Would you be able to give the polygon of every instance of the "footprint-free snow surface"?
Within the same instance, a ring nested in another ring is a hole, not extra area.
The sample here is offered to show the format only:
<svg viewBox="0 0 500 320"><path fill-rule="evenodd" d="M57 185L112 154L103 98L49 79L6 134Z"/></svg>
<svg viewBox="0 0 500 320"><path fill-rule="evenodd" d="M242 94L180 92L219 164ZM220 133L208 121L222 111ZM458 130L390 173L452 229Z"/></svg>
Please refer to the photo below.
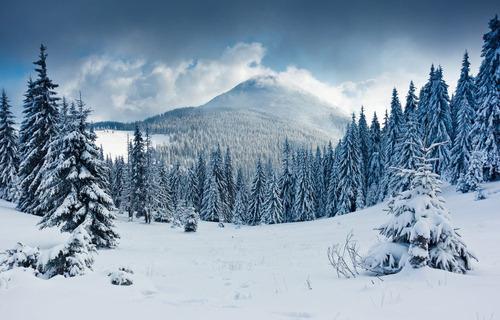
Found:
<svg viewBox="0 0 500 320"><path fill-rule="evenodd" d="M30 270L17 269L0 274L0 319L253 319L500 319L500 182L485 184L486 200L474 201L474 194L456 194L452 187L445 187L443 195L452 214L452 219L466 243L478 256L479 262L474 263L474 270L464 276L434 269L407 270L392 276L376 277L364 272L355 279L339 279L327 260L327 248L336 242L342 242L348 232L352 230L362 252L381 239L373 228L378 227L387 218L384 203L352 214L310 222L265 226L236 228L228 224L223 228L218 228L216 223L201 222L197 233L184 233L182 229L172 229L170 225L158 223L147 225L141 221L127 222L127 217L119 216L116 225L121 237L119 248L112 250L101 250L95 258L94 271L83 276L72 278L57 277L47 280L35 278ZM36 226L39 218L15 211L13 204L2 201L0 205L0 251L13 247L17 241L44 248L57 244L67 237L56 229L39 231ZM116 286L111 284L108 274L119 267L127 267L133 270L133 286Z"/></svg>

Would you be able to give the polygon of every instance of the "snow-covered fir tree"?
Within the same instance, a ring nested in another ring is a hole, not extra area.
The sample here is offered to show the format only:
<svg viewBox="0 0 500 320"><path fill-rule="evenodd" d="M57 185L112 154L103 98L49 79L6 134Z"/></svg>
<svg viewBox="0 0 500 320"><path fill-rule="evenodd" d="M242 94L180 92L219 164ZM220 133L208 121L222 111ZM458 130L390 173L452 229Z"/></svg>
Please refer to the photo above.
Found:
<svg viewBox="0 0 500 320"><path fill-rule="evenodd" d="M388 126L385 130L384 144L385 150L384 149L385 157L385 185L387 194L393 194L394 190L391 188L393 187L391 183L394 179L395 172L387 169L397 165L397 147L401 140L404 123L404 118L400 101L398 97L397 91L394 87L392 94L391 105L391 112L388 121Z"/></svg>
<svg viewBox="0 0 500 320"><path fill-rule="evenodd" d="M413 81L410 81L409 89L406 98L406 100L404 112L404 123L407 123L409 119L411 114L417 112L418 100L418 99L415 93L416 89L414 85ZM418 123L418 117L416 120L417 120Z"/></svg>
<svg viewBox="0 0 500 320"><path fill-rule="evenodd" d="M421 157L419 145L421 145L420 139L418 131L419 126L416 112L410 112L408 116L407 122L404 127L403 134L401 140L396 147L396 155L395 168L403 168L413 170L417 170L417 157ZM399 172L398 174L392 175L391 181L389 181L390 189L397 193L410 188L412 176L403 172ZM387 168L391 171L395 169Z"/></svg>
<svg viewBox="0 0 500 320"><path fill-rule="evenodd" d="M248 208L248 225L259 225L262 221L262 217L264 206L265 199L265 195L267 183L265 173L263 168L261 159L259 158L257 162L256 167L255 173L250 192Z"/></svg>
<svg viewBox="0 0 500 320"><path fill-rule="evenodd" d="M457 190L466 193L472 191L476 191L481 188L482 184L484 180L483 171L483 167L486 160L485 152L481 150L477 149L473 151L472 150L466 172L461 174L457 184Z"/></svg>
<svg viewBox="0 0 500 320"><path fill-rule="evenodd" d="M228 216L225 217L227 222L232 220L232 215L231 213L234 206L235 196L236 198L236 193L233 173L234 169L233 167L230 149L231 148L227 147L225 156L224 161L224 171L225 179L227 194L226 196L228 208Z"/></svg>
<svg viewBox="0 0 500 320"><path fill-rule="evenodd" d="M218 145L216 149L211 153L210 160L207 171L203 197L203 201L201 214L201 218L206 221L219 221L220 217L222 220L232 214L228 213L229 207L226 201L227 199L226 195L227 189L226 184L226 180L220 145ZM215 197L214 199L206 198L208 197ZM218 190L213 190L214 187Z"/></svg>
<svg viewBox="0 0 500 320"><path fill-rule="evenodd" d="M338 208L338 203L339 193L341 189L339 185L339 172L341 163L340 152L342 145L342 140L339 140L338 144L333 152L330 172L327 193L327 206L326 208L327 212L327 216L332 217L336 215ZM329 144L329 148L332 146ZM330 153L330 151L327 152Z"/></svg>
<svg viewBox="0 0 500 320"><path fill-rule="evenodd" d="M354 114L353 113L352 123L348 126L346 134L343 140L342 147L340 150L340 154L339 179L338 184L340 187L338 202L338 210L337 214L345 214L351 212L356 211L357 207L356 205L362 195L359 195L363 189L362 165L360 152L358 132Z"/></svg>
<svg viewBox="0 0 500 320"><path fill-rule="evenodd" d="M195 196L193 199L193 204L195 209L199 214L201 211L203 199L204 189L206 178L206 166L205 161L202 155L199 155L198 160L196 164L196 179L197 179L196 183L193 187L195 191Z"/></svg>
<svg viewBox="0 0 500 320"><path fill-rule="evenodd" d="M34 81L29 81L24 103L24 118L19 132L20 156L21 161L19 169L19 180L20 184L18 209L24 212L33 213L33 208L39 204L40 199L35 196L38 188L42 180L41 168L49 151L49 145L55 139L58 134L59 123L59 117L57 101L60 100L55 95L54 89L58 87L47 75L46 54L46 47L42 44L40 48L39 60L33 63L36 65L37 79ZM41 215L44 213L40 212L37 214Z"/></svg>
<svg viewBox="0 0 500 320"><path fill-rule="evenodd" d="M442 68L438 67L436 71L432 65L431 70L430 79L424 88L425 94L420 98L418 109L419 117L423 122L421 125L421 132L422 136L426 136L429 144L440 142L447 142L433 149L432 157L438 159L434 167L434 171L439 174L445 174L448 168L450 160L451 138L451 115L449 105L449 99L447 89L448 87L443 78Z"/></svg>
<svg viewBox="0 0 500 320"><path fill-rule="evenodd" d="M3 88L0 100L0 198L9 201L17 200L17 175L19 166L18 149L18 137L14 125L13 115L11 111L11 107L5 91Z"/></svg>
<svg viewBox="0 0 500 320"><path fill-rule="evenodd" d="M368 182L366 200L366 205L369 206L373 205L381 201L383 196L383 192L381 189L381 184L384 174L384 162L382 140L380 126L376 113L374 114L370 128L370 144L369 157L368 178Z"/></svg>
<svg viewBox="0 0 500 320"><path fill-rule="evenodd" d="M314 220L315 216L315 197L314 190L315 192L313 181L311 174L311 157L306 150L302 149L297 153L298 164L295 184L295 190L293 210L293 221L307 221Z"/></svg>
<svg viewBox="0 0 500 320"><path fill-rule="evenodd" d="M105 163L99 159L99 150L95 144L95 137L88 130L87 118L90 111L85 109L82 101L78 99L78 109L72 109L69 122L61 139L59 155L56 160L53 170L46 171L39 193L44 202L49 202L53 204L47 206L50 210L43 217L39 224L41 228L59 226L63 232L72 232L83 224L91 240L99 248L104 247L108 248L116 246L116 241L119 237L114 228L113 202L106 189L108 183L106 180Z"/></svg>
<svg viewBox="0 0 500 320"><path fill-rule="evenodd" d="M131 150L131 170L132 186L131 203L132 209L136 214L137 217L146 216L146 210L147 206L146 202L147 192L147 163L144 140L138 124L136 124L134 133L133 146Z"/></svg>
<svg viewBox="0 0 500 320"><path fill-rule="evenodd" d="M433 149L440 145L434 144L429 147L421 146L422 157L418 157L419 162L416 170L406 169L400 169L412 175L412 185L409 190L405 190L389 201L389 220L380 227L379 232L390 240L381 248L386 254L369 256L364 260L368 268L377 272L388 273L398 272L407 262L414 268L426 266L458 273L464 273L471 268L471 260L475 258L474 254L469 250L451 222L450 213L444 206L444 199L439 196L441 183L437 174L433 172L430 156ZM402 249L407 251L407 261L403 261L405 255L393 255L394 249L393 244L397 244Z"/></svg>
<svg viewBox="0 0 500 320"><path fill-rule="evenodd" d="M266 224L277 224L282 222L283 209L282 202L280 196L280 192L277 179L276 178L274 172L267 178L268 189L266 193L265 200L263 206L263 219Z"/></svg>
<svg viewBox="0 0 500 320"><path fill-rule="evenodd" d="M361 106L360 116L358 122L358 130L360 150L362 166L363 186L362 193L365 197L367 193L368 179L369 158L370 144L369 130L364 111L364 107Z"/></svg>
<svg viewBox="0 0 500 320"><path fill-rule="evenodd" d="M326 213L327 193L325 188L324 175L325 171L323 165L324 164L323 157L321 153L321 150L318 145L312 167L312 176L314 188L315 200L315 208L316 218L323 217Z"/></svg>
<svg viewBox="0 0 500 320"><path fill-rule="evenodd" d="M233 210L233 218L232 222L238 226L242 224L247 222L248 198L248 193L247 182L244 176L241 168L238 169L236 184L236 195L235 204Z"/></svg>
<svg viewBox="0 0 500 320"><path fill-rule="evenodd" d="M280 198L282 199L283 213L283 222L290 222L292 218L292 210L294 198L293 190L294 188L293 182L294 183L293 175L291 165L291 148L289 143L288 138L285 138L283 149L281 165L281 170L279 178Z"/></svg>
<svg viewBox="0 0 500 320"><path fill-rule="evenodd" d="M475 94L476 90L473 77L469 75L470 67L468 52L466 51L463 58L460 78L458 81L456 92L452 100L454 120L454 138L450 163L451 167L450 176L450 181L454 184L456 184L461 175L466 173L471 151L472 153L472 136L471 132L474 122L476 106L476 99Z"/></svg>
<svg viewBox="0 0 500 320"><path fill-rule="evenodd" d="M475 135L474 144L481 150L485 152L486 160L484 164L484 175L487 180L492 180L496 178L500 175L500 75L500 21L496 15L489 23L490 31L483 36L484 42L481 55L483 60L476 78L477 96L477 110L475 119L474 130Z"/></svg>

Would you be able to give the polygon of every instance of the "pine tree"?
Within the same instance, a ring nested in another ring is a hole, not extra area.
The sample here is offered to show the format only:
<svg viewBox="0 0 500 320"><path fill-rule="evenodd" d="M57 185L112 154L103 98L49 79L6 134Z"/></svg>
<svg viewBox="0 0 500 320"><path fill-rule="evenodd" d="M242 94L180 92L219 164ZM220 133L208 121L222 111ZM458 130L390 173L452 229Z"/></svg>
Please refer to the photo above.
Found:
<svg viewBox="0 0 500 320"><path fill-rule="evenodd" d="M40 48L40 60L34 62L38 76L33 83L30 79L24 102L24 117L19 134L20 136L20 157L21 161L19 171L20 191L18 209L28 213L33 213L33 208L39 204L40 199L34 196L42 180L42 176L40 173L41 168L49 151L49 144L57 137L59 125L59 118L57 102L59 98L55 97L56 93L52 90L59 87L48 78L46 62L47 54L45 53L46 47L42 44Z"/></svg>
<svg viewBox="0 0 500 320"><path fill-rule="evenodd" d="M374 114L370 128L370 141L368 177L368 183L366 201L366 205L369 206L374 205L382 200L383 194L382 185L382 181L384 174L384 162L382 140L380 126L376 113Z"/></svg>
<svg viewBox="0 0 500 320"><path fill-rule="evenodd" d="M402 169L413 176L411 190L406 190L399 194L396 198L392 198L388 205L391 219L380 227L380 233L388 238L392 242L406 246L409 255L408 262L414 269L427 265L433 268L441 269L458 273L464 273L471 268L470 261L475 258L474 254L468 250L465 244L451 223L450 213L444 206L444 199L438 195L440 191L439 187L441 183L437 174L433 173L430 155L433 149L440 145L436 144L427 147L421 146L420 150L423 156L416 158L420 161L417 166L417 170ZM391 271L390 265L394 265L394 257L389 254L384 256L384 261L378 261L378 267L386 268L385 272L392 272L397 271L404 265L403 261ZM373 269L374 265L369 266Z"/></svg>
<svg viewBox="0 0 500 320"><path fill-rule="evenodd" d="M363 189L361 190L363 195L367 195L368 176L369 160L370 141L369 134L369 130L364 112L364 108L362 105L361 109L360 116L358 123L358 130L360 150L362 166ZM362 199L363 201L366 199Z"/></svg>
<svg viewBox="0 0 500 320"><path fill-rule="evenodd" d="M282 159L281 164L281 172L279 178L280 198L282 199L283 211L283 222L290 222L292 218L292 210L294 198L293 190L294 188L294 184L293 175L291 169L291 150L288 139L286 137L284 142Z"/></svg>
<svg viewBox="0 0 500 320"><path fill-rule="evenodd" d="M204 188L206 177L206 166L204 158L200 155L199 155L197 164L196 165L196 176L197 180L195 186L195 191L196 193L193 202L195 209L195 211L200 212L201 212L202 205L203 201Z"/></svg>
<svg viewBox="0 0 500 320"><path fill-rule="evenodd" d="M327 192L328 192L327 199L327 216L331 217L335 216L338 210L338 201L339 195L341 188L339 185L339 180L340 168L341 164L340 151L342 148L342 140L339 141L332 156L333 161L332 161Z"/></svg>
<svg viewBox="0 0 500 320"><path fill-rule="evenodd" d="M466 193L472 191L476 191L481 189L482 184L484 180L483 173L483 166L486 160L485 151L476 150L471 152L470 161L466 173L462 173L458 181L457 190Z"/></svg>
<svg viewBox="0 0 500 320"><path fill-rule="evenodd" d="M236 184L236 197L235 204L233 210L233 220L232 222L238 226L242 224L247 222L248 198L247 182L244 176L241 168L238 169Z"/></svg>
<svg viewBox="0 0 500 320"><path fill-rule="evenodd" d="M145 148L144 140L142 134L139 129L139 126L136 122L134 134L133 146L131 150L131 160L132 188L133 188L131 196L132 202L132 209L136 214L137 217L146 216L146 209L147 183L146 179L147 161L144 148Z"/></svg>
<svg viewBox="0 0 500 320"><path fill-rule="evenodd" d="M419 126L416 113L413 112L409 114L408 122L406 123L404 132L401 140L396 149L397 159L396 157L395 168L403 168L411 170L417 170L417 159L422 156L419 147L421 144L419 134L418 132ZM410 189L412 176L405 172L401 172L392 176L392 180L390 182L390 189L397 193ZM390 168L389 168L389 170L395 170Z"/></svg>
<svg viewBox="0 0 500 320"><path fill-rule="evenodd" d="M448 168L450 160L451 136L451 115L449 105L449 99L447 91L448 85L444 82L441 66L436 71L432 66L430 79L425 88L425 95L421 99L419 105L419 116L423 122L421 128L422 132L428 132L428 140L429 144L440 142L447 142L433 149L432 157L438 159L434 167L434 171L439 174L444 174Z"/></svg>
<svg viewBox="0 0 500 320"><path fill-rule="evenodd" d="M324 172L325 171L323 166L324 162L319 145L316 150L315 158L313 163L312 170L312 177L314 186L315 202L315 206L316 218L322 217L326 215L327 192L325 191Z"/></svg>
<svg viewBox="0 0 500 320"><path fill-rule="evenodd" d="M462 61L461 75L457 85L456 93L452 101L455 127L453 131L454 137L453 146L451 152L451 166L450 181L454 184L457 182L461 175L466 174L470 155L472 151L471 131L474 123L476 104L475 92L476 90L472 76L469 75L470 67L467 50Z"/></svg>
<svg viewBox="0 0 500 320"><path fill-rule="evenodd" d="M94 143L95 139L91 132L87 131L88 124L86 120L90 111L83 109L84 103L79 99L78 104L78 110L72 109L71 122L67 127L64 134L61 138L61 147L60 154L55 163L53 170L47 171L39 190L40 197L53 205L47 207L52 209L45 214L39 224L41 228L59 226L63 232L72 232L83 225L90 236L92 243L99 247L114 247L119 236L114 230L113 221L115 217L112 211L114 206L111 198L105 189L108 183L106 180L105 163L99 159L99 150Z"/></svg>
<svg viewBox="0 0 500 320"><path fill-rule="evenodd" d="M172 199L170 187L170 183L168 177L168 172L166 166L162 162L158 161L155 166L156 170L156 178L155 183L157 187L156 195L154 199L155 201L154 208L155 206L155 213L153 218L156 222L160 222L169 223L173 221L174 205Z"/></svg>
<svg viewBox="0 0 500 320"><path fill-rule="evenodd" d="M205 189L203 196L203 202L201 216L203 220L214 221L219 221L220 216L224 220L225 217L229 217L232 213L228 213L229 208L226 195L227 191L226 180L220 147L219 144L216 149L211 153L208 171L206 175ZM213 187L214 182L218 191L206 189ZM218 197L218 199L204 199L208 196ZM214 212L215 208L213 205L217 205L217 212ZM213 211L206 211L205 208L209 208ZM211 204L211 206L207 206L207 204Z"/></svg>
<svg viewBox="0 0 500 320"><path fill-rule="evenodd" d="M357 207L356 208L357 201L360 197L359 193L363 191L362 170L362 165L357 130L357 126L355 120L355 116L353 113L352 122L348 127L340 152L340 157L341 161L339 169L339 185L341 188L339 195L339 201L338 214L345 214L351 212L356 211Z"/></svg>
<svg viewBox="0 0 500 320"><path fill-rule="evenodd" d="M9 201L17 200L17 176L19 165L19 160L17 152L18 148L17 143L18 137L14 125L13 116L10 110L11 107L4 89L2 93L0 101L0 198Z"/></svg>
<svg viewBox="0 0 500 320"><path fill-rule="evenodd" d="M307 221L314 220L315 216L315 198L313 181L311 175L311 169L310 158L305 150L303 149L297 153L298 165L295 186L295 191L293 211L293 221Z"/></svg>
<svg viewBox="0 0 500 320"><path fill-rule="evenodd" d="M481 55L483 60L476 78L477 96L477 109L474 128L474 145L477 145L479 149L485 152L486 160L484 164L484 175L487 180L492 180L498 177L500 173L500 86L499 82L500 68L500 21L496 15L489 23L490 32L486 33L483 37L484 42Z"/></svg>
<svg viewBox="0 0 500 320"><path fill-rule="evenodd" d="M234 179L233 172L233 168L230 150L227 146L224 161L224 169L225 181L227 193L227 205L229 210L226 212L230 213L225 217L227 222L232 220L232 210L234 206L234 203L236 195Z"/></svg>
<svg viewBox="0 0 500 320"><path fill-rule="evenodd" d="M218 186L217 180L215 175L211 175L206 186L204 195L203 199L202 214L202 219L206 221L222 222L224 221L223 206Z"/></svg>
<svg viewBox="0 0 500 320"><path fill-rule="evenodd" d="M395 179L395 172L388 169L397 165L397 161L398 155L397 151L398 145L401 141L402 137L402 132L404 125L404 117L402 111L401 104L399 100L397 91L394 87L391 102L391 113L388 122L388 127L385 132L386 135L384 139L386 161L385 166L385 174L386 190L387 194L393 194L395 190L394 191L392 183Z"/></svg>
<svg viewBox="0 0 500 320"><path fill-rule="evenodd" d="M406 97L406 101L404 113L404 123L406 123L409 121L410 117L413 113L417 113L418 99L415 93L416 89L412 80L410 83L408 93ZM416 118L416 119L418 123L418 118Z"/></svg>
<svg viewBox="0 0 500 320"><path fill-rule="evenodd" d="M260 157L259 158L256 166L255 175L252 184L249 200L248 213L248 225L259 225L262 221L262 216L264 205L265 198L265 194L267 183L265 175Z"/></svg>
<svg viewBox="0 0 500 320"><path fill-rule="evenodd" d="M263 219L266 224L277 224L282 222L283 208L280 196L280 192L277 180L276 179L274 174L272 172L267 181L269 187L268 187L263 206Z"/></svg>

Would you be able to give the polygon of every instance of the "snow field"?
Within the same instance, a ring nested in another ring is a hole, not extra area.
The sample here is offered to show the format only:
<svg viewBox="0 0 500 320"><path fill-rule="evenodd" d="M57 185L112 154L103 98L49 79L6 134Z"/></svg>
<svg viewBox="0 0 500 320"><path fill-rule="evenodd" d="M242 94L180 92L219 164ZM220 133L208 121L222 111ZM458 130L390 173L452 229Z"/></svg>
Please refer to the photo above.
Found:
<svg viewBox="0 0 500 320"><path fill-rule="evenodd" d="M442 188L446 204L452 215L452 220L470 249L480 258L470 273L462 275L426 268L415 270L405 269L399 274L379 278L363 273L357 279L338 279L326 256L327 248L335 242L343 242L348 232L352 230L362 252L381 239L374 229L386 221L385 203L351 214L318 221L236 228L228 224L222 229L217 227L217 223L200 222L197 233L184 233L182 228L171 229L169 224L154 223L148 226L141 221L127 222L127 217L119 215L115 225L122 238L116 250L99 250L93 272L81 277L65 278L58 276L50 280L36 279L29 270L16 269L0 275L0 313L3 319L25 319L33 317L40 319L138 319L379 319L495 319L500 316L498 297L500 290L500 209L500 182L485 184L484 191L488 199L474 202L474 194L457 194L452 186ZM13 247L17 241L45 249L63 241L70 235L62 235L55 229L39 231L35 225L40 218L16 212L12 204L2 201L0 205L0 251ZM134 271L132 287L111 286L108 274L122 266L129 267Z"/></svg>

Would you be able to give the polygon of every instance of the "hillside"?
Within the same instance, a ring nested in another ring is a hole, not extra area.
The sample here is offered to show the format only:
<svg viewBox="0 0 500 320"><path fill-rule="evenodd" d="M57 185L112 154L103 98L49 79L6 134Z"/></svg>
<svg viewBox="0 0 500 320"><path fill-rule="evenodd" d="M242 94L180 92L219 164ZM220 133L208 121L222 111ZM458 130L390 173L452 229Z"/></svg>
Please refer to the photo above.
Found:
<svg viewBox="0 0 500 320"><path fill-rule="evenodd" d="M206 104L198 107L176 109L145 120L140 123L143 127L146 123L153 133L169 135L169 145L162 148L167 160L174 159L187 166L201 153L205 155L219 143L222 147L229 146L236 164L242 166L251 171L259 155L265 158L269 158L278 165L283 142L286 136L293 145L304 145L309 147L324 146L331 140L334 144L341 137L350 119L338 109L313 95L298 88L283 84L271 77L249 79L231 90L213 99ZM124 124L117 122L102 122L94 124L97 129L133 130L135 124Z"/></svg>
<svg viewBox="0 0 500 320"><path fill-rule="evenodd" d="M452 214L452 219L468 246L477 254L479 261L474 263L474 270L465 276L428 268L379 278L363 273L357 279L339 279L327 261L326 250L332 243L343 241L347 233L352 230L363 252L379 240L377 233L374 229L387 219L383 204L350 214L323 220L289 224L235 228L229 225L222 229L215 223L201 222L198 233L186 234L180 229L171 229L169 225L157 223L146 225L139 221L127 223L125 217L120 216L116 224L122 238L117 249L99 251L93 272L84 276L66 279L59 276L49 280L39 279L20 268L0 275L0 308L3 319L14 319L40 318L41 309L53 319L102 319L106 318L121 319L262 319L387 319L391 318L418 319L495 319L500 312L497 297L500 286L500 252L496 245L500 240L500 218L497 207L500 202L500 182L485 184L486 200L475 202L473 194L458 194L452 186L444 187L443 195ZM0 201L0 251L12 247L18 240L33 246L49 247L64 238L56 229L38 231L36 225L39 218L17 212L10 203ZM129 266L134 272L134 286L119 287L109 284L108 271L118 266ZM82 300L86 306L82 309Z"/></svg>

